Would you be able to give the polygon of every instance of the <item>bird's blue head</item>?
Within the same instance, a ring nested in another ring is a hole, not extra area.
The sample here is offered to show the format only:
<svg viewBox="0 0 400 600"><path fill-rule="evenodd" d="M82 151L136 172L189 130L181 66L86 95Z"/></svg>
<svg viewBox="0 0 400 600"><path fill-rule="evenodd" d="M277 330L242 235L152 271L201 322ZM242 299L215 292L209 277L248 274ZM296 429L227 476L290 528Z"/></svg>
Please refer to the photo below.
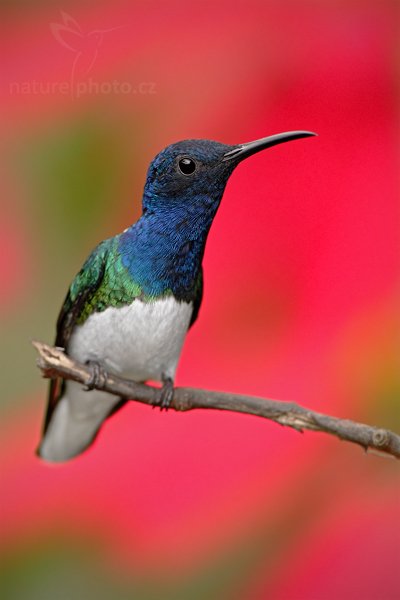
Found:
<svg viewBox="0 0 400 600"><path fill-rule="evenodd" d="M187 140L175 143L162 150L152 161L148 170L143 197L143 213L157 214L166 217L183 216L194 224L209 226L218 208L227 182L235 167L244 159L259 151L277 144L315 134L304 131L295 131L271 136L252 142L235 145L228 145L208 140Z"/></svg>
<svg viewBox="0 0 400 600"><path fill-rule="evenodd" d="M196 288L206 241L209 230L221 200L227 182L233 170L244 159L261 150L283 142L313 135L309 132L297 131L275 135L252 142L236 145L229 145L207 140L186 140L168 146L155 157L149 167L143 197L143 216L130 228L121 235L119 248L123 258L123 263L146 295L157 296L171 289L178 299L191 299Z"/></svg>
<svg viewBox="0 0 400 600"><path fill-rule="evenodd" d="M148 170L143 199L143 212L178 214L183 213L197 217L213 216L218 208L226 183L234 167L230 161L223 161L224 155L234 147L208 140L185 140L171 145L162 150L151 163Z"/></svg>

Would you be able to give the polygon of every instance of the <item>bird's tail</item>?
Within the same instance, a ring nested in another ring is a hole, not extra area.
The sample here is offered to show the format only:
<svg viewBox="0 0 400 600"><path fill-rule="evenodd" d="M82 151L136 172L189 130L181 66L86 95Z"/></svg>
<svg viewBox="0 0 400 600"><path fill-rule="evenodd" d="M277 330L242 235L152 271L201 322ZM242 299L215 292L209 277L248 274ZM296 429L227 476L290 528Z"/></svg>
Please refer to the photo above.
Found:
<svg viewBox="0 0 400 600"><path fill-rule="evenodd" d="M96 390L88 391L84 390L81 384L71 381L67 381L62 395L54 409L37 452L40 457L49 462L62 462L81 454L94 440L104 420L119 409L125 402L113 395Z"/></svg>

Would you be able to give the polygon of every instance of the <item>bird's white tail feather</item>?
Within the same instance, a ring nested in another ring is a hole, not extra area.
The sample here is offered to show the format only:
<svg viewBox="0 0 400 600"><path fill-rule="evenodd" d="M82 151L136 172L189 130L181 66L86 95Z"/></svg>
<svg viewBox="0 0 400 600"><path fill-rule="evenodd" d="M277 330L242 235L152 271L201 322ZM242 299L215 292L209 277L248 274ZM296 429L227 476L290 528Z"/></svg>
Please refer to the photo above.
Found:
<svg viewBox="0 0 400 600"><path fill-rule="evenodd" d="M55 409L45 435L42 440L38 452L39 456L48 462L60 462L65 461L78 455L86 449L92 442L99 428L119 401L119 398L111 394L95 390L89 391L82 390L82 385L75 382L68 381L63 395Z"/></svg>

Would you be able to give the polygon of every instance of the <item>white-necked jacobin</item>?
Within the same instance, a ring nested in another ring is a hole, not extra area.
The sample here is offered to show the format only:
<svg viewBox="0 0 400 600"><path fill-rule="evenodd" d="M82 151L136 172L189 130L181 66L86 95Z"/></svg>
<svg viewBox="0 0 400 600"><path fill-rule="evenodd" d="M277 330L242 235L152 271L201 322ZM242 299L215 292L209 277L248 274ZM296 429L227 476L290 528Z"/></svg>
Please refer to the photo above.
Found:
<svg viewBox="0 0 400 600"><path fill-rule="evenodd" d="M197 318L202 298L203 283L202 262L208 233L220 203L227 182L235 167L244 159L264 149L284 142L314 135L306 131L292 131L233 146L207 140L187 140L172 144L160 152L150 164L144 189L141 218L124 232L102 242L95 248L70 286L58 319L55 345L64 348L70 356L84 363L92 363L94 375L102 368L140 382L154 380L163 382L161 406L167 408L172 396L174 376L186 333ZM83 452L92 442L105 419L124 403L116 396L95 389L85 390L77 382L53 379L50 383L49 395L43 435L38 452L43 459L54 462L67 460Z"/></svg>

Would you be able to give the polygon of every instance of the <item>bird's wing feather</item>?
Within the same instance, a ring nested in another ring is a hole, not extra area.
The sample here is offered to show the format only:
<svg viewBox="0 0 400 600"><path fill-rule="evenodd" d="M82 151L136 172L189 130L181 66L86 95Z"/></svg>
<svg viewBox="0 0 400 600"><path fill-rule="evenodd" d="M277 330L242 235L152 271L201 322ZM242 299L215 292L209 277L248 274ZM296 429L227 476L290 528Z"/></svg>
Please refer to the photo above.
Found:
<svg viewBox="0 0 400 600"><path fill-rule="evenodd" d="M193 302L193 310L191 318L189 325L189 328L194 324L197 319L202 301L203 295L203 271L201 267L196 284L195 294Z"/></svg>
<svg viewBox="0 0 400 600"><path fill-rule="evenodd" d="M73 281L68 291L58 318L55 345L63 348L67 351L69 341L74 327L87 303L93 296L101 284L104 276L108 251L108 240L105 240L95 248ZM60 378L50 380L47 409L44 424L44 434L46 431L55 408L63 392L64 381Z"/></svg>
<svg viewBox="0 0 400 600"><path fill-rule="evenodd" d="M85 306L98 289L103 279L105 271L108 251L107 239L96 247L84 264L82 268L76 276L70 286L66 296L57 321L56 345L67 350L69 340L71 336L73 329Z"/></svg>

